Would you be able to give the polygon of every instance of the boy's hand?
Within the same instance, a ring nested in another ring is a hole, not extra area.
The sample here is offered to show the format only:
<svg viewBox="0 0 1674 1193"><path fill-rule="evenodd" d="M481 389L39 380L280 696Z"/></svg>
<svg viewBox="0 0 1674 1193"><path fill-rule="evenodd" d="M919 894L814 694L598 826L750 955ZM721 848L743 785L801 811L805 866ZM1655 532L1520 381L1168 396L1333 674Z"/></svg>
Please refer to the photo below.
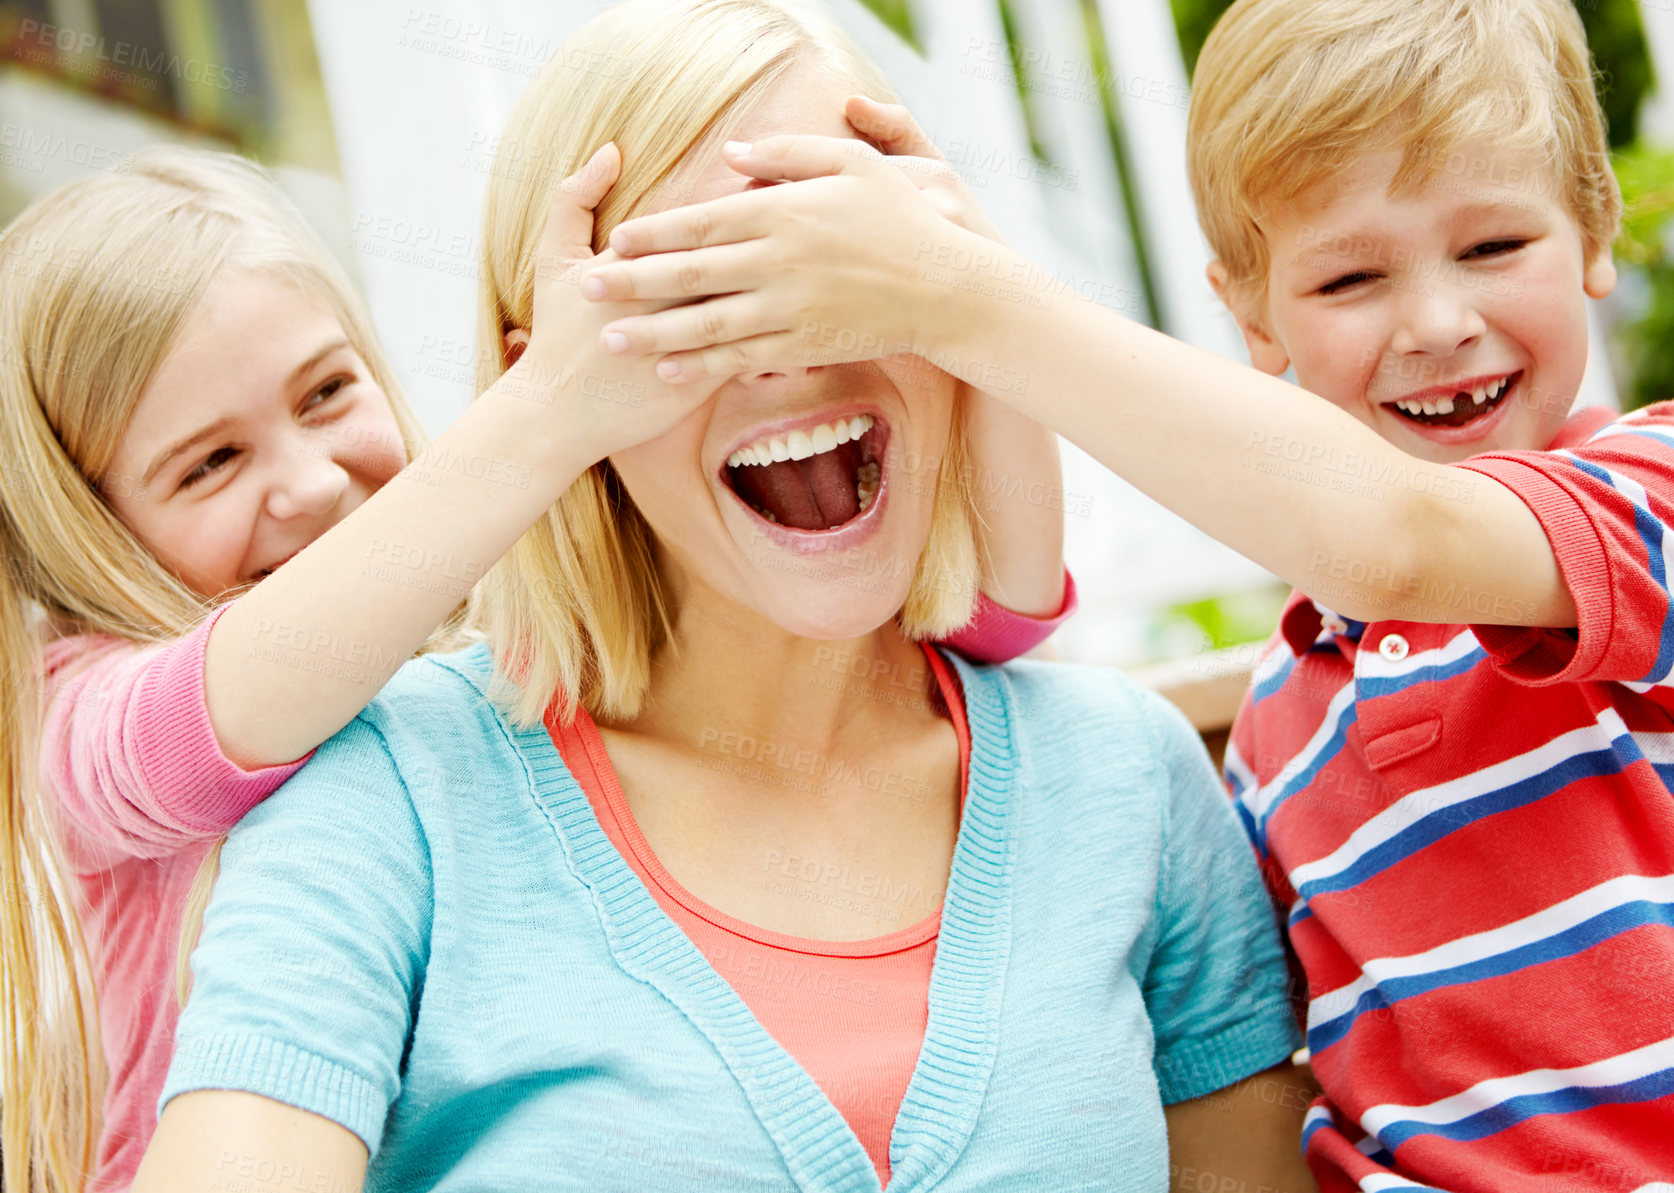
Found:
<svg viewBox="0 0 1674 1193"><path fill-rule="evenodd" d="M874 144L920 188L925 198L938 213L959 226L1002 245L1007 242L988 219L963 179L945 160L905 106L883 104L858 94L847 101L845 114L851 126Z"/></svg>
<svg viewBox="0 0 1674 1193"><path fill-rule="evenodd" d="M757 187L735 195L630 221L615 230L610 246L631 261L590 269L582 290L592 301L709 300L654 315L617 319L604 330L612 352L662 356L657 374L671 380L686 381L784 365L830 364L909 352L932 356L946 332L938 324L950 305L941 301L942 273L985 268L1011 256L1008 249L952 222L943 212L987 226L945 162L913 156L886 157L860 140L786 135L723 150L731 167L764 183L795 182L800 185ZM930 147L904 111L851 101L851 117L880 130L880 143L907 148Z"/></svg>
<svg viewBox="0 0 1674 1193"><path fill-rule="evenodd" d="M659 436L709 397L717 386L668 386L657 377L650 361L609 354L602 346L600 331L606 322L628 315L645 316L675 305L663 300L601 304L582 301L577 290L584 270L590 264L620 261L615 252L593 253L594 213L619 176L620 154L613 142L599 149L587 164L554 187L536 258L532 329L509 332L506 354L512 365L491 391L559 408L558 420L543 417L568 459L580 455L583 469L615 452Z"/></svg>

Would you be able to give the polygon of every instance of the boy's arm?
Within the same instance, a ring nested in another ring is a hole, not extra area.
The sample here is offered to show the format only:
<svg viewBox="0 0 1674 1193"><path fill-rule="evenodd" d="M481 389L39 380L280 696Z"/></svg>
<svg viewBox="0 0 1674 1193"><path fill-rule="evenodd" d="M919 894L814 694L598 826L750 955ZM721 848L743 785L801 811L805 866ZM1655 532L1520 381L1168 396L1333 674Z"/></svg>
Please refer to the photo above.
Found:
<svg viewBox="0 0 1674 1193"><path fill-rule="evenodd" d="M940 331L956 351L982 352L1024 375L1025 392L996 395L1052 427L1161 504L1344 616L1365 621L1389 619L1562 627L1576 625L1576 609L1541 523L1523 500L1493 478L1461 467L1430 463L1399 450L1351 415L1298 387L1172 339L1067 292L1043 308L1019 302L1016 283L1000 282L997 297L956 290L946 302L965 316ZM1106 401L1070 403L1061 394L1101 392ZM1446 594L1485 594L1463 607Z"/></svg>
<svg viewBox="0 0 1674 1193"><path fill-rule="evenodd" d="M802 358L844 342L956 361L995 398L1063 435L1154 499L1336 611L1356 619L1575 626L1575 608L1541 524L1522 500L1485 474L1410 457L1344 411L1294 386L1147 329L1058 286L1019 255L942 219L864 145L839 139L785 136L726 151L734 168L764 179L806 180L800 187L770 187L624 223L612 234L612 248L637 260L593 269L601 297L651 299L671 293L731 295L692 308L617 321L632 351L664 355L659 375L696 380L724 362L728 372L784 357ZM1446 593L1486 594L1486 610L1463 617ZM702 246L734 245L724 262Z"/></svg>
<svg viewBox="0 0 1674 1193"><path fill-rule="evenodd" d="M997 611L982 610L969 627L948 639L948 645L983 661L1005 661L1042 642L1068 613L1063 556L1062 470L1056 435L974 386L964 386L969 466L982 533L981 594ZM921 195L941 216L986 239L1003 245L1003 240L969 190L903 106L881 104L860 96L849 99L845 113L852 127L875 145L918 187Z"/></svg>
<svg viewBox="0 0 1674 1193"><path fill-rule="evenodd" d="M702 401L715 386L676 391L659 383L647 363L611 359L599 346L600 311L576 297L577 265L592 257L593 208L615 182L620 158L608 145L579 172L555 188L540 249L533 339L516 363L412 463L355 511L229 607L212 630L204 663L205 698L215 733L229 759L251 767L297 759L347 724L467 595L471 588L584 470L613 451L657 434ZM601 374L623 382L610 388L572 384ZM669 304L635 304L646 312Z"/></svg>

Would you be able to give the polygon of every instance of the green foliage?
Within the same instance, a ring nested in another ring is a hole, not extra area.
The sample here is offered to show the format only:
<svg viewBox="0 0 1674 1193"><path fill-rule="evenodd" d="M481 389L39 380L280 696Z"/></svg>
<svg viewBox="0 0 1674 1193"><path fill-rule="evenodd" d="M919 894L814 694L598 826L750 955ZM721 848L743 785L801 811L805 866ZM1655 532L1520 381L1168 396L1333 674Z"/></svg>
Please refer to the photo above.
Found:
<svg viewBox="0 0 1674 1193"><path fill-rule="evenodd" d="M1170 606L1162 616L1165 630L1170 623L1189 624L1202 634L1202 650L1218 650L1231 646L1265 639L1276 625L1289 591L1288 586L1276 584Z"/></svg>
<svg viewBox="0 0 1674 1193"><path fill-rule="evenodd" d="M1205 40L1218 19L1231 4L1231 0L1170 0L1188 76L1194 71L1196 62Z"/></svg>
<svg viewBox="0 0 1674 1193"><path fill-rule="evenodd" d="M883 23L921 54L925 52L917 34L908 0L860 0Z"/></svg>
<svg viewBox="0 0 1674 1193"><path fill-rule="evenodd" d="M1623 191L1625 211L1622 231L1615 245L1616 258L1624 271L1638 271L1647 291L1646 307L1640 316L1620 329L1619 340L1631 379L1623 384L1622 404L1629 409L1674 397L1674 258L1669 241L1670 224L1674 219L1674 152L1637 146L1618 152L1612 160Z"/></svg>
<svg viewBox="0 0 1674 1193"><path fill-rule="evenodd" d="M1649 301L1643 316L1622 330L1622 339L1631 379L1624 385L1621 397L1623 408L1631 409L1674 397L1674 262L1664 259L1644 268L1649 294Z"/></svg>
<svg viewBox="0 0 1674 1193"><path fill-rule="evenodd" d="M1618 148L1629 145L1637 136L1638 113L1644 96L1653 88L1654 79L1638 7L1634 0L1577 0L1577 5L1599 73L1598 86L1600 100L1605 112L1612 146Z"/></svg>
<svg viewBox="0 0 1674 1193"><path fill-rule="evenodd" d="M1613 155L1613 167L1623 192L1624 214L1621 232L1615 245L1617 260L1647 266L1667 257L1667 232L1670 219L1674 217L1674 151L1634 145Z"/></svg>

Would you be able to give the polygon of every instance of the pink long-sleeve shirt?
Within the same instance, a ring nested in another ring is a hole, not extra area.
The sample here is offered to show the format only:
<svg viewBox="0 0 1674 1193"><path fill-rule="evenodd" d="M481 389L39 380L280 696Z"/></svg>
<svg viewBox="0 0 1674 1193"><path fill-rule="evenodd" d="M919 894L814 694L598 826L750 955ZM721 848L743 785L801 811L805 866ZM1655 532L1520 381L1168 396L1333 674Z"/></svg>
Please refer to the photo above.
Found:
<svg viewBox="0 0 1674 1193"><path fill-rule="evenodd" d="M178 1010L175 992L177 947L187 894L211 846L307 760L246 772L224 755L208 715L204 684L204 653L211 628L228 606L224 606L187 635L171 643L143 647L108 635L75 635L55 640L44 648L45 708L41 746L41 780L55 810L97 982L101 1037L109 1072L95 1172L84 1193L126 1193L156 1127L156 1107L172 1055ZM1077 607L1073 580L1068 575L1062 608L1051 618L1026 618L980 598L973 621L948 639L947 645L981 662L1014 658L1044 641Z"/></svg>
<svg viewBox="0 0 1674 1193"><path fill-rule="evenodd" d="M203 658L209 631L226 606L174 643L144 647L107 635L77 635L52 641L44 650L45 710L41 743L41 779L51 798L99 993L100 1028L109 1074L94 1174L86 1193L112 1193L129 1187L155 1126L156 1104L172 1053L177 1012L174 978L177 945L187 893L204 858L216 840L300 767L303 761L245 772L223 754L211 725L205 701Z"/></svg>

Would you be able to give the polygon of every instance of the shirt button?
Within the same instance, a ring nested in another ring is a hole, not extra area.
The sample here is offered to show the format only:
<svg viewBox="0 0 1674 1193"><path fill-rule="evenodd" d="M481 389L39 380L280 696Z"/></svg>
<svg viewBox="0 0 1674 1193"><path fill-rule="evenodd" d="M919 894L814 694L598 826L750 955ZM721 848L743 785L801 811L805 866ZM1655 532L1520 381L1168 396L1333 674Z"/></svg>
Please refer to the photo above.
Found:
<svg viewBox="0 0 1674 1193"><path fill-rule="evenodd" d="M1409 644L1403 636L1391 633L1385 636L1381 641L1378 648L1381 656L1388 661L1397 663L1405 659L1409 652Z"/></svg>

